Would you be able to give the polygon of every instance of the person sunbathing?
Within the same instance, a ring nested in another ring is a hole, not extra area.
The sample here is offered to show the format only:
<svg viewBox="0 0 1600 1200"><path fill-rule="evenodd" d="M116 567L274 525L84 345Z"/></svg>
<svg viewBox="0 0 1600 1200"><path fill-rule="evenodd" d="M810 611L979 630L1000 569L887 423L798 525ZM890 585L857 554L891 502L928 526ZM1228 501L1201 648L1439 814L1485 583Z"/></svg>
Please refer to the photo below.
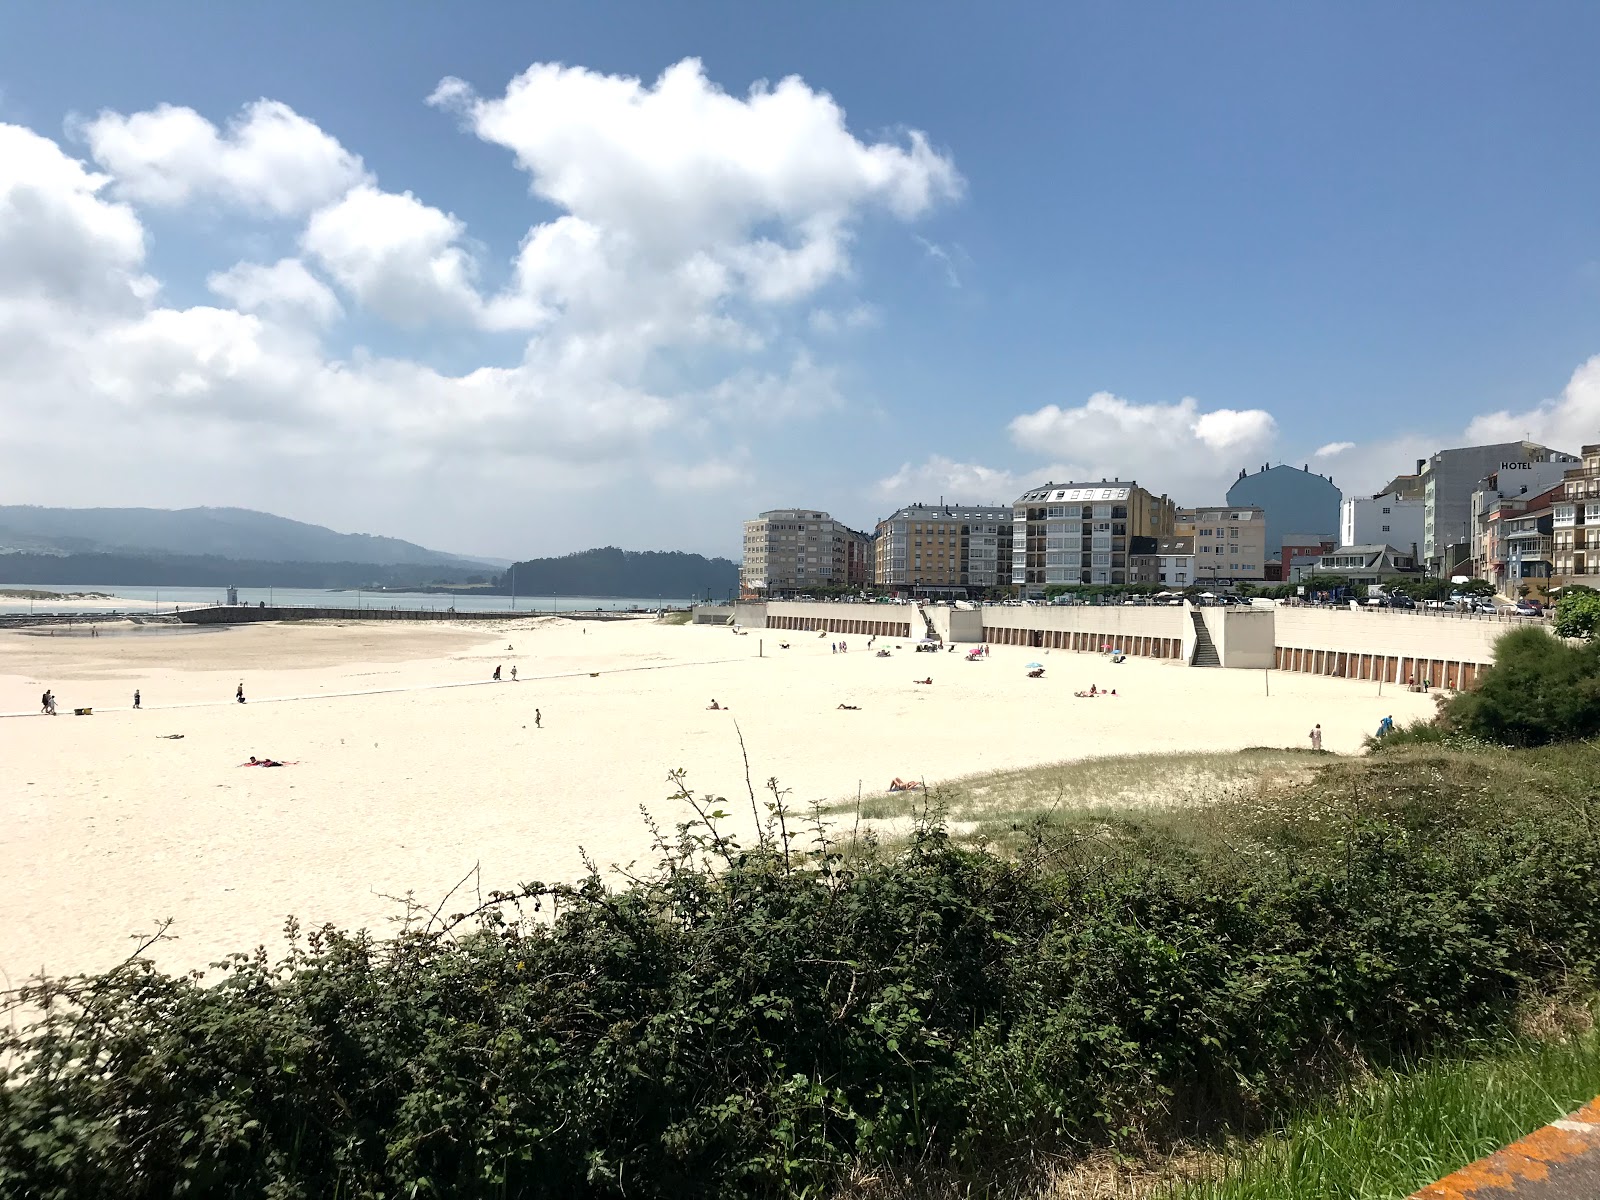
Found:
<svg viewBox="0 0 1600 1200"><path fill-rule="evenodd" d="M912 790L919 790L921 785L914 781L907 781L897 777L892 780L887 790L893 792Z"/></svg>
<svg viewBox="0 0 1600 1200"><path fill-rule="evenodd" d="M852 711L859 711L859 706L843 703L837 704L837 709Z"/></svg>
<svg viewBox="0 0 1600 1200"><path fill-rule="evenodd" d="M914 680L914 684L927 685L932 685L931 675L929 677L922 679Z"/></svg>
<svg viewBox="0 0 1600 1200"><path fill-rule="evenodd" d="M719 704L717 700L713 698L708 706L708 710L715 711L721 711L732 706L723 706Z"/></svg>
<svg viewBox="0 0 1600 1200"><path fill-rule="evenodd" d="M281 767L287 765L285 762L274 760L267 758L258 759L256 756L252 755L247 763L240 765L245 766L274 767Z"/></svg>
<svg viewBox="0 0 1600 1200"><path fill-rule="evenodd" d="M1042 678L1044 674L1044 668L1037 668L1027 672L1027 677L1037 679Z"/></svg>

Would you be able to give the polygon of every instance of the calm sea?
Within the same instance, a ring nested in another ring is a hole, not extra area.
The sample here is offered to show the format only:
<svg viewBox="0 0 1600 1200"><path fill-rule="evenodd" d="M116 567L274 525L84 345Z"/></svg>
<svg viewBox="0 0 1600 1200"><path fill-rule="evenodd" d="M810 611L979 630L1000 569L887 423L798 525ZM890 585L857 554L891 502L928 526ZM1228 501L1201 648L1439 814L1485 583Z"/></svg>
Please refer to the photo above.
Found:
<svg viewBox="0 0 1600 1200"><path fill-rule="evenodd" d="M424 609L428 610L545 612L550 613L605 610L621 611L684 607L695 603L691 598L655 596L637 598L554 596L452 595L419 593L283 588L238 588L238 599L241 604L273 606ZM117 611L120 601L158 602L161 611L225 604L228 589L213 587L152 587L105 584L96 585L4 584L0 586L64 593L100 592L115 597L84 606L73 605L70 611ZM0 613L67 610L46 600L30 601L26 597L0 596ZM151 611L143 602L138 611Z"/></svg>

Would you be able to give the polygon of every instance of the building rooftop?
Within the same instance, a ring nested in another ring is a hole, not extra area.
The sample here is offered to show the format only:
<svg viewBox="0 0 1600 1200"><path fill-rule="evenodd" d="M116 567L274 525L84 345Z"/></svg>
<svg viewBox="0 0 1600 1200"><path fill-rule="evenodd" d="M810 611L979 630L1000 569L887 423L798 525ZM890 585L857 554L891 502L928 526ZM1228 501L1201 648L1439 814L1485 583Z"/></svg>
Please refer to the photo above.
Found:
<svg viewBox="0 0 1600 1200"><path fill-rule="evenodd" d="M1113 481L1103 480L1098 483L1089 482L1049 483L1023 494L1014 503L1064 501L1091 502L1095 501L1126 500L1139 485L1135 482Z"/></svg>
<svg viewBox="0 0 1600 1200"><path fill-rule="evenodd" d="M1191 534L1159 540L1156 553L1160 555L1172 556L1177 555L1192 555L1194 551L1194 538Z"/></svg>
<svg viewBox="0 0 1600 1200"><path fill-rule="evenodd" d="M917 503L903 507L884 520L908 519L997 520L1011 521L1012 505L997 505L927 504Z"/></svg>

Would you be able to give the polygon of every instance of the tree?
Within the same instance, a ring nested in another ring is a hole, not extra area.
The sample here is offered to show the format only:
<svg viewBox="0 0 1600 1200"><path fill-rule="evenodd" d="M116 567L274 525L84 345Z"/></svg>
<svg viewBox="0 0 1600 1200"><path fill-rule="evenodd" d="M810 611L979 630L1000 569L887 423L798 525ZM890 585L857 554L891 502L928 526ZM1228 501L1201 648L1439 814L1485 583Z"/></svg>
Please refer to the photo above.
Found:
<svg viewBox="0 0 1600 1200"><path fill-rule="evenodd" d="M1600 639L1573 647L1535 626L1510 631L1496 641L1494 665L1485 672L1476 691L1456 695L1440 714L1447 727L1476 738L1505 745L1524 747L1585 740L1600 732Z"/></svg>
<svg viewBox="0 0 1600 1200"><path fill-rule="evenodd" d="M1458 586L1457 591L1464 596L1474 598L1485 598L1493 596L1495 592L1494 585L1483 579L1472 579Z"/></svg>
<svg viewBox="0 0 1600 1200"><path fill-rule="evenodd" d="M1556 605L1553 628L1555 633L1562 637L1581 638L1594 638L1600 627L1600 593L1591 589L1568 587Z"/></svg>
<svg viewBox="0 0 1600 1200"><path fill-rule="evenodd" d="M1449 584L1441 579L1426 577L1410 577L1393 581L1389 585L1390 591L1404 595L1418 602L1445 599L1449 591Z"/></svg>

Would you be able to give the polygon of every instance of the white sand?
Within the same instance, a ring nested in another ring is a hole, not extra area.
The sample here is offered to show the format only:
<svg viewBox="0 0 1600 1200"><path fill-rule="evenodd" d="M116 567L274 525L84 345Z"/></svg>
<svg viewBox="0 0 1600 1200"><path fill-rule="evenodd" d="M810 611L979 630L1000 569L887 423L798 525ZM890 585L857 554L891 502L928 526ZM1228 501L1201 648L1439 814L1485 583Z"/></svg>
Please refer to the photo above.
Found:
<svg viewBox="0 0 1600 1200"><path fill-rule="evenodd" d="M958 654L873 656L859 637L845 656L829 654L830 636L632 622L604 624L551 618L517 624L267 625L198 631L138 630L93 638L0 632L0 712L28 714L0 720L0 986L31 974L102 968L123 957L161 918L175 917L174 936L153 954L168 969L198 968L227 952L276 942L284 917L382 929L408 888L433 903L479 862L484 888L577 877L581 845L602 864L654 861L638 808L642 801L668 826L688 814L667 801L669 768L688 767L695 789L728 797L730 812L750 812L734 721L743 729L756 786L775 775L799 804L882 789L894 775L937 781L980 771L1115 753L1302 745L1313 722L1322 722L1326 749L1351 753L1387 713L1401 723L1432 712L1431 699L1368 683L1271 673L1238 671L1199 670L1134 658L1116 667L1098 656L1001 647L977 664ZM297 761L284 769L239 768L251 754ZM33 716L45 686L55 689L61 716ZM495 664L519 667L520 682L486 683ZM1117 698L1075 699L1091 683L1119 689ZM1024 662L1047 662L1046 679L1025 679ZM127 711L137 685L146 710ZM250 703L231 702L241 678ZM706 711L713 696L731 711Z"/></svg>

